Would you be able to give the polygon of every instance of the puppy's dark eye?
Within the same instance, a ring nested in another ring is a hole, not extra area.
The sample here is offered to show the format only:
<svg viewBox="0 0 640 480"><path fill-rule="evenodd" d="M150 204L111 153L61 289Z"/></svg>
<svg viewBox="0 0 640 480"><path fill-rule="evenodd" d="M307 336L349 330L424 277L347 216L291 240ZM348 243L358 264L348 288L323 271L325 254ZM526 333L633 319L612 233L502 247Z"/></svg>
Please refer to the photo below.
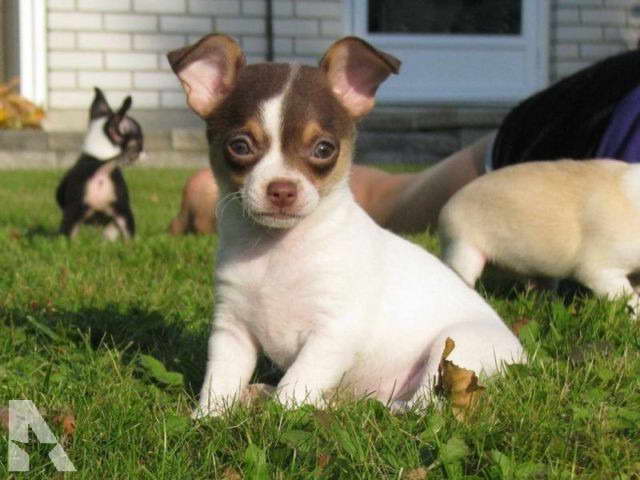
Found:
<svg viewBox="0 0 640 480"><path fill-rule="evenodd" d="M320 140L315 146L312 155L314 157L317 159L324 160L329 159L333 155L336 150L336 148L334 144L330 142L325 140Z"/></svg>
<svg viewBox="0 0 640 480"><path fill-rule="evenodd" d="M228 144L228 148L232 154L242 157L250 156L253 152L250 144L247 138L243 137L238 137L231 140Z"/></svg>

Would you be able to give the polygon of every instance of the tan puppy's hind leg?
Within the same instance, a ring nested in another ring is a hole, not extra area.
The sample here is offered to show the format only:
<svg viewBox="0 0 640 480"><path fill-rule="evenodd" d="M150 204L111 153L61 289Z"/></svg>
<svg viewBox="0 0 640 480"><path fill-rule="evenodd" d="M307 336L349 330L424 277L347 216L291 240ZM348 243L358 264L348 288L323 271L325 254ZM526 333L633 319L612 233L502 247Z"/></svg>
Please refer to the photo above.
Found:
<svg viewBox="0 0 640 480"><path fill-rule="evenodd" d="M640 297L634 290L627 276L627 272L619 269L600 269L596 270L584 270L577 273L576 279L592 290L596 295L614 299L622 297L629 297L628 305L637 316L640 312Z"/></svg>
<svg viewBox="0 0 640 480"><path fill-rule="evenodd" d="M477 280L482 273L486 262L486 258L481 251L472 245L461 240L455 240L447 245L444 249L443 259L445 263L453 269L469 286L473 288Z"/></svg>

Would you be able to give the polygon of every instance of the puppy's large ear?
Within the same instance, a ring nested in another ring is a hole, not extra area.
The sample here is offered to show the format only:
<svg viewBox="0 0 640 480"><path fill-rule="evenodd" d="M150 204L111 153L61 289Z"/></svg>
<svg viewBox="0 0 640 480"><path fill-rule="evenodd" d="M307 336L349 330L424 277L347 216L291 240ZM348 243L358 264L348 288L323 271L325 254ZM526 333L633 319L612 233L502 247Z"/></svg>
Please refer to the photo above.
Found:
<svg viewBox="0 0 640 480"><path fill-rule="evenodd" d="M123 117L124 117L131 106L132 104L132 98L131 96L127 96L123 102L117 113L118 116Z"/></svg>
<svg viewBox="0 0 640 480"><path fill-rule="evenodd" d="M239 70L245 63L244 55L239 45L229 36L218 34L213 34L204 37L195 44L170 52L167 56L173 70L179 78L187 95L187 103L197 114L204 118L210 115L213 111L233 88Z"/></svg>
<svg viewBox="0 0 640 480"><path fill-rule="evenodd" d="M107 101L101 89L97 87L94 87L95 92L93 101L90 108L90 120L92 121L98 118L105 116L111 115L113 114L112 110Z"/></svg>
<svg viewBox="0 0 640 480"><path fill-rule="evenodd" d="M356 37L345 37L332 45L320 61L320 67L326 74L333 91L338 99L353 117L361 117L370 111L375 103L375 94L380 84L392 73L397 74L401 63L398 59L389 54L378 50L366 42Z"/></svg>

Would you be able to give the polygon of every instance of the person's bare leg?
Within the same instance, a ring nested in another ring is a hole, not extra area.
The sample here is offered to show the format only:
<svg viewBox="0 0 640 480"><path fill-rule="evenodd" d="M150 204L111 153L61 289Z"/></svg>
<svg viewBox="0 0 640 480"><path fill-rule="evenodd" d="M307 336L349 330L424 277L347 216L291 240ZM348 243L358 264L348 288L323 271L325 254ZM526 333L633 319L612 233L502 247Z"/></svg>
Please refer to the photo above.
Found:
<svg viewBox="0 0 640 480"><path fill-rule="evenodd" d="M413 233L423 231L429 227L436 227L440 210L451 196L462 187L485 172L485 153L492 136L488 135L469 146L451 155L435 165L413 175L397 175L384 187L379 189L372 203L376 205L377 218L374 217L381 225L397 233Z"/></svg>

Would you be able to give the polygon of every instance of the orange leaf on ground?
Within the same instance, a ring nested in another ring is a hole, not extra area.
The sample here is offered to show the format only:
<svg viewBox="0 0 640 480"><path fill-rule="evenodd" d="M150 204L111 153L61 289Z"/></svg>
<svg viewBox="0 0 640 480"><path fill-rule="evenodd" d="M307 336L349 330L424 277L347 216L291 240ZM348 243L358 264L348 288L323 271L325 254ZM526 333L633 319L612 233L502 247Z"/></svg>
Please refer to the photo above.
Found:
<svg viewBox="0 0 640 480"><path fill-rule="evenodd" d="M479 395L485 388L479 385L477 376L474 371L459 367L449 360L446 359L455 348L455 343L451 338L447 338L445 344L438 371L438 382L436 386L436 391L446 396L450 399L454 416L459 420L464 420L467 414L473 406L477 403Z"/></svg>
<svg viewBox="0 0 640 480"><path fill-rule="evenodd" d="M519 337L520 332L522 328L528 324L531 320L530 318L524 317L520 317L512 326L511 324L511 329L514 334Z"/></svg>

